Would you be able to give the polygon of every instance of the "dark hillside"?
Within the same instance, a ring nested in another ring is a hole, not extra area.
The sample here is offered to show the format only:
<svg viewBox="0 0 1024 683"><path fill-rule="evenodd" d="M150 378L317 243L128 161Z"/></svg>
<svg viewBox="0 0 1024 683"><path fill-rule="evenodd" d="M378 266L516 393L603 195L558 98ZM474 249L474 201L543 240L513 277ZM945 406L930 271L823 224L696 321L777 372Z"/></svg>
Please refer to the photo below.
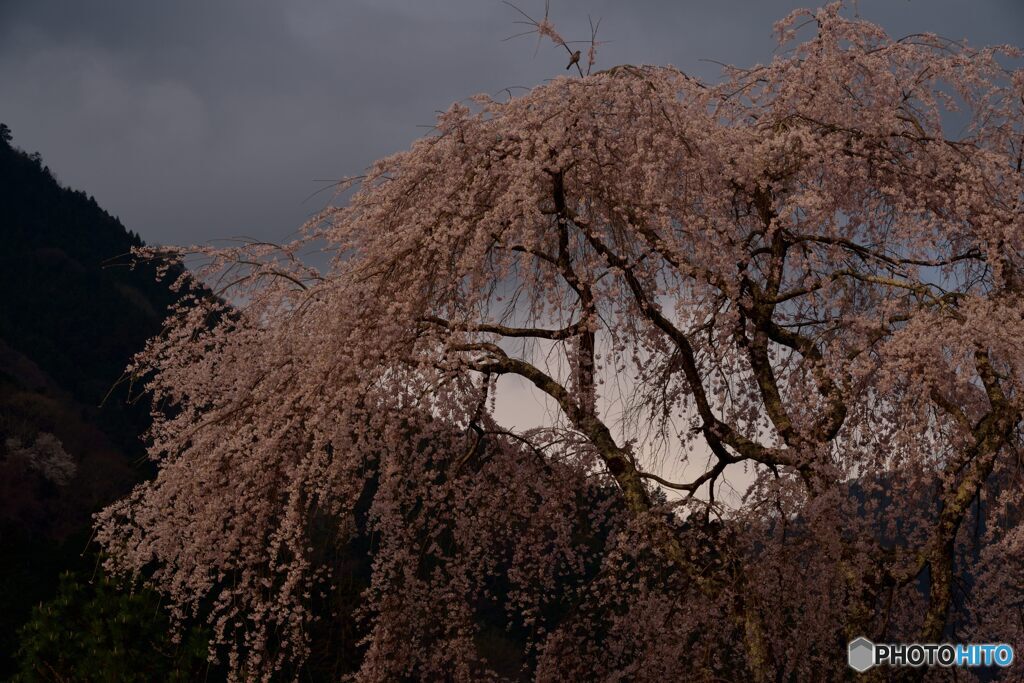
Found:
<svg viewBox="0 0 1024 683"><path fill-rule="evenodd" d="M127 267L126 253L143 242L85 193L61 186L39 157L12 146L9 130L0 124L0 444L0 630L0 679L10 672L16 629L27 620L32 606L54 595L61 570L91 567L96 558L84 551L89 537L92 512L128 490L147 474L139 437L148 424L148 407L143 401L130 405L125 384L112 391L130 358L160 327L166 308L176 297L149 266Z"/></svg>

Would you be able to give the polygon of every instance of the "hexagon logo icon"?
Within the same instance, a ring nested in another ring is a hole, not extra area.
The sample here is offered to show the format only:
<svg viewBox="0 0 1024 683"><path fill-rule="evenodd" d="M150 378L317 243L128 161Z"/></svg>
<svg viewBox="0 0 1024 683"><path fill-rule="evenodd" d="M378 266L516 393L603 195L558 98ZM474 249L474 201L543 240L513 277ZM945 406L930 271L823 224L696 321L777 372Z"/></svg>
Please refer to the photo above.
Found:
<svg viewBox="0 0 1024 683"><path fill-rule="evenodd" d="M874 644L869 640L863 637L859 637L849 643L848 650L848 663L851 668L858 672L864 672L871 668L874 664Z"/></svg>

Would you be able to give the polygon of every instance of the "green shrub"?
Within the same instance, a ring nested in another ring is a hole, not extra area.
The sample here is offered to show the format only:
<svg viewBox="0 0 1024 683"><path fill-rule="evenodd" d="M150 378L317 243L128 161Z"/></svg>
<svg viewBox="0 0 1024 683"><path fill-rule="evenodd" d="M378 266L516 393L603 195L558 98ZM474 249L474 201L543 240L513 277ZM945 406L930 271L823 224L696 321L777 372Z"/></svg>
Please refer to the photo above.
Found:
<svg viewBox="0 0 1024 683"><path fill-rule="evenodd" d="M59 589L55 598L34 608L30 621L21 628L19 649L16 655L18 671L14 678L16 682L61 682L66 681L130 683L134 682L215 680L206 659L208 636L203 629L191 628L184 632L179 643L172 642L170 622L155 593L142 588L127 592L102 576L90 582L67 572L61 575Z"/></svg>

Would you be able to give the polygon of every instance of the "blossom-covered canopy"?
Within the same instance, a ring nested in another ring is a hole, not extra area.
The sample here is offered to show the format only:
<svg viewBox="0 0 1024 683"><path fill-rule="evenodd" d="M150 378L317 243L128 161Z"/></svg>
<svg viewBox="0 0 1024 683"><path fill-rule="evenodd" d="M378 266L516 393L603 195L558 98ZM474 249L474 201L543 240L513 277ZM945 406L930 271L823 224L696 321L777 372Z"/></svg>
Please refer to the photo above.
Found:
<svg viewBox="0 0 1024 683"><path fill-rule="evenodd" d="M158 407L150 449L160 474L99 517L99 535L114 569L142 573L168 596L178 615L207 614L236 677L259 679L301 663L335 580L330 548L360 533L374 536L372 578L356 616L364 639L355 680L523 678L660 680L675 677L821 680L845 671L844 643L855 636L939 642L956 630L957 640L1020 642L1023 533L1018 449L1024 378L1024 77L1010 48L974 49L927 34L893 40L871 23L845 18L834 4L815 13L797 12L778 25L782 48L769 65L727 70L721 83L703 83L671 67L621 66L577 78L561 77L510 100L477 97L440 115L434 133L373 166L347 201L321 215L295 244L202 249L205 282L227 299L197 295L136 360ZM529 383L554 406L545 425L513 431L494 418L493 402L508 375ZM501 668L484 623L499 623L517 666ZM747 472L750 487L724 503L719 485L730 472ZM676 463L687 479L670 482L655 460ZM303 263L311 249L332 259L326 269Z"/></svg>

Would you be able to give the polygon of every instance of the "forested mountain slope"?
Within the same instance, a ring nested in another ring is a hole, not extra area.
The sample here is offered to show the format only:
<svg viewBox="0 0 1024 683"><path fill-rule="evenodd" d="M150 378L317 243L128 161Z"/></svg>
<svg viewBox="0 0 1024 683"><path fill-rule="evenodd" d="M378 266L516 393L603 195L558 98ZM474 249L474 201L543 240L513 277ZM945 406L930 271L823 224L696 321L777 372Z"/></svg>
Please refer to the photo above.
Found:
<svg viewBox="0 0 1024 683"><path fill-rule="evenodd" d="M148 424L148 407L143 400L130 404L128 383L117 384L132 354L141 349L146 339L159 332L166 307L176 298L165 282L157 282L151 266L128 267L127 253L143 242L85 193L62 186L37 154L26 153L12 144L10 130L0 124L0 449L0 600L0 658L10 658L16 650L16 630L28 617L32 606L54 594L60 572L96 562L93 552L86 552L93 511L126 492L147 473L140 436ZM0 660L0 675L10 670L10 659Z"/></svg>

